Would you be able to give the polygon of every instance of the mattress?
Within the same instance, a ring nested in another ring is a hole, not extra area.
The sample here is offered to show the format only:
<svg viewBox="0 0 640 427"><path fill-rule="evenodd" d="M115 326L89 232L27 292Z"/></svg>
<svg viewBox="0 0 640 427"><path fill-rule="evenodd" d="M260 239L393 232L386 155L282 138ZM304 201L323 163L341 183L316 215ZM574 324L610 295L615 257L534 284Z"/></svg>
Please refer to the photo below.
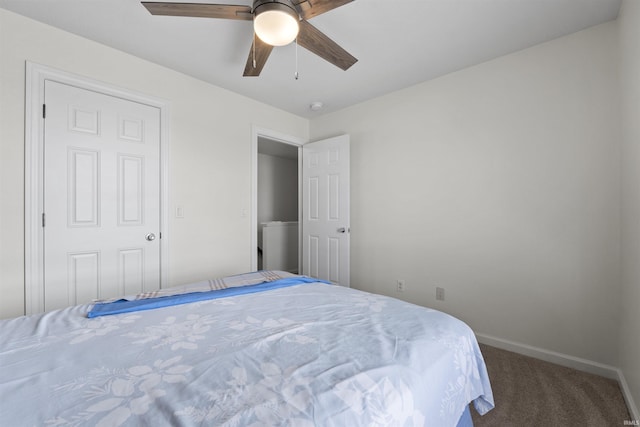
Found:
<svg viewBox="0 0 640 427"><path fill-rule="evenodd" d="M0 321L0 417L6 425L78 426L165 425L177 426L214 425L243 426L456 426L470 402L481 415L493 408L493 398L485 364L472 330L463 322L444 313L383 296L305 279L296 284L288 276L286 285L278 288L278 276L268 275L270 286L261 291L253 281L245 286L250 292L216 297L217 290L204 290L201 284L180 287L172 296L208 292L213 298L181 299L175 304L88 318L93 303L45 313Z"/></svg>

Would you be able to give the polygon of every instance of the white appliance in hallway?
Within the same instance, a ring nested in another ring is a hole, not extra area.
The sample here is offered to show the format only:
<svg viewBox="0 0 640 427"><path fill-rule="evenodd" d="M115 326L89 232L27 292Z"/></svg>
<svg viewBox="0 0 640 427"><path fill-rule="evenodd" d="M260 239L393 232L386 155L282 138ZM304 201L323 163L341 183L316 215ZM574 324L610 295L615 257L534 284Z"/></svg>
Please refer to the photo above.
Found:
<svg viewBox="0 0 640 427"><path fill-rule="evenodd" d="M299 243L298 232L298 221L292 221L284 222L280 221L272 221L261 224L262 230L262 269L267 270L280 270L294 273L298 273L298 247Z"/></svg>

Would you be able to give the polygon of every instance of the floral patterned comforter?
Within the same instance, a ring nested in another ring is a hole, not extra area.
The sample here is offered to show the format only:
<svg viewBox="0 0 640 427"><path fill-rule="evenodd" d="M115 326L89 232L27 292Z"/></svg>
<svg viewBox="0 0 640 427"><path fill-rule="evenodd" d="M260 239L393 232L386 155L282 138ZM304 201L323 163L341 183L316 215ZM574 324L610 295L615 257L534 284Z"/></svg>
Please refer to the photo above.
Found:
<svg viewBox="0 0 640 427"><path fill-rule="evenodd" d="M486 368L472 330L462 322L446 314L393 299L337 286L313 283L245 295L91 319L86 317L90 304L0 322L0 420L6 426L116 426L125 425L174 426L217 425L240 426L455 426L467 404L473 401L480 414L493 408L493 399Z"/></svg>

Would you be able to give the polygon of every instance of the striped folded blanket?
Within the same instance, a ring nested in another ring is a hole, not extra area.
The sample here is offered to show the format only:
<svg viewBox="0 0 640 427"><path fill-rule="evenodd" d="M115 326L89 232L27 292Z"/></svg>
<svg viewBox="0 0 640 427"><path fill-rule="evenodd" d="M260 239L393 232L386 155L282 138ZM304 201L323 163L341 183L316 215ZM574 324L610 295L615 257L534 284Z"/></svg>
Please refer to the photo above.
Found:
<svg viewBox="0 0 640 427"><path fill-rule="evenodd" d="M132 300L122 299L112 301L95 303L86 314L88 318L163 308L178 305L243 295L273 290L307 283L325 283L330 285L330 282L305 276L294 275L274 280L275 275L269 275L268 280L263 280L258 283L254 283L258 278L247 281L233 281L235 286L209 290L195 291L189 287L181 287L187 291L168 295L160 295L153 293L155 295ZM221 284L227 286L226 282Z"/></svg>
<svg viewBox="0 0 640 427"><path fill-rule="evenodd" d="M130 301L189 293L200 292L247 286L265 283L287 278L298 277L298 275L284 271L259 270L259 271L207 280L199 282L152 291L129 296L99 300L93 301L98 303L111 302L121 300L126 300Z"/></svg>

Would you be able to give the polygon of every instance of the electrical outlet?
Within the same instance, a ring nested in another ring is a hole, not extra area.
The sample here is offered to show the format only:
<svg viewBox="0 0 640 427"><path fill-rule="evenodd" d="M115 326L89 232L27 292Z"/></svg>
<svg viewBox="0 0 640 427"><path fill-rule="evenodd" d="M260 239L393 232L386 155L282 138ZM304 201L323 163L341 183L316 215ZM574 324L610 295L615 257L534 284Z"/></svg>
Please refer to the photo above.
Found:
<svg viewBox="0 0 640 427"><path fill-rule="evenodd" d="M396 288L397 292L403 292L405 289L405 281L403 280L397 280L396 284Z"/></svg>
<svg viewBox="0 0 640 427"><path fill-rule="evenodd" d="M444 288L438 287L436 287L436 300L443 301L445 300L445 293Z"/></svg>

